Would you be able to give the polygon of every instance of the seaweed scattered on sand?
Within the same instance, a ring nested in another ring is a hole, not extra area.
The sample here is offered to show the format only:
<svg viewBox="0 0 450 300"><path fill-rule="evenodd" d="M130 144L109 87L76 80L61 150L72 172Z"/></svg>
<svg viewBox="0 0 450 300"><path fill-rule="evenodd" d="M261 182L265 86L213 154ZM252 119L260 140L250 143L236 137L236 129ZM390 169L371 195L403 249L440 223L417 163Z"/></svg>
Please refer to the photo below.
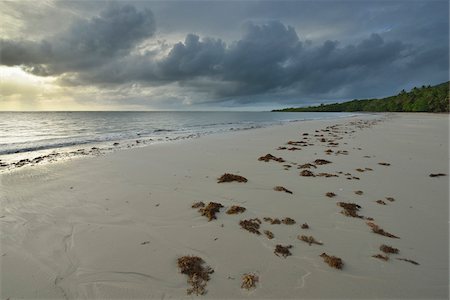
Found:
<svg viewBox="0 0 450 300"><path fill-rule="evenodd" d="M385 197L385 199L391 202L394 202L396 200L392 197Z"/></svg>
<svg viewBox="0 0 450 300"><path fill-rule="evenodd" d="M214 202L209 202L207 206L199 209L198 211L200 212L202 216L206 216L208 219L208 221L210 221L217 218L215 214L218 213L223 206L222 204Z"/></svg>
<svg viewBox="0 0 450 300"><path fill-rule="evenodd" d="M240 182L244 182L244 183L248 181L245 177L238 175L228 173L224 173L219 179L218 177L218 183L229 182L235 181Z"/></svg>
<svg viewBox="0 0 450 300"><path fill-rule="evenodd" d="M381 245L379 249L383 252L386 253L390 253L397 254L399 253L399 249L383 244L384 245Z"/></svg>
<svg viewBox="0 0 450 300"><path fill-rule="evenodd" d="M178 267L182 273L188 276L187 282L193 287L186 290L188 295L195 293L197 295L201 295L205 294L206 282L210 280L210 276L214 271L210 266L203 267L204 261L202 258L195 256L184 256L177 259Z"/></svg>
<svg viewBox="0 0 450 300"><path fill-rule="evenodd" d="M357 195L362 195L363 193L363 191L359 190L353 192Z"/></svg>
<svg viewBox="0 0 450 300"><path fill-rule="evenodd" d="M290 249L294 246L291 245L283 246L279 244L277 244L275 249L274 251L275 255L280 256L280 255L284 257L285 259L288 256L292 255L292 254L289 249Z"/></svg>
<svg viewBox="0 0 450 300"><path fill-rule="evenodd" d="M235 205L231 206L226 212L228 214L237 214L242 213L246 211L246 208L244 207L239 206Z"/></svg>
<svg viewBox="0 0 450 300"><path fill-rule="evenodd" d="M392 164L384 162L380 162L377 164L385 166L389 166Z"/></svg>
<svg viewBox="0 0 450 300"><path fill-rule="evenodd" d="M433 173L428 176L430 177L438 177L445 176L448 174L442 173Z"/></svg>
<svg viewBox="0 0 450 300"><path fill-rule="evenodd" d="M287 217L281 221L283 224L288 225L292 225L296 223L296 221L294 219Z"/></svg>
<svg viewBox="0 0 450 300"><path fill-rule="evenodd" d="M288 147L281 146L276 149L278 150L286 150L287 148Z"/></svg>
<svg viewBox="0 0 450 300"><path fill-rule="evenodd" d="M366 224L371 228L373 232L378 234L392 238L400 238L390 233L385 231L377 225L375 223L371 222L367 222Z"/></svg>
<svg viewBox="0 0 450 300"><path fill-rule="evenodd" d="M293 194L293 192L289 190L284 187L280 186L278 186L274 187L275 192L276 191L280 191L285 192L291 194Z"/></svg>
<svg viewBox="0 0 450 300"><path fill-rule="evenodd" d="M203 207L205 206L204 202L200 201L200 202L193 203L191 207L194 208L198 208Z"/></svg>
<svg viewBox="0 0 450 300"><path fill-rule="evenodd" d="M397 258L395 259L405 261L411 263L415 265L419 265L419 263L415 261L409 259L403 258Z"/></svg>
<svg viewBox="0 0 450 300"><path fill-rule="evenodd" d="M300 176L309 177L315 177L314 173L308 170L304 170L300 172Z"/></svg>
<svg viewBox="0 0 450 300"><path fill-rule="evenodd" d="M373 169L368 167L366 167L365 170L369 171L373 171Z"/></svg>
<svg viewBox="0 0 450 300"><path fill-rule="evenodd" d="M336 194L332 192L328 192L327 191L326 196L331 198L336 196Z"/></svg>
<svg viewBox="0 0 450 300"><path fill-rule="evenodd" d="M308 134L310 133L304 133L301 135L306 136L310 135Z"/></svg>
<svg viewBox="0 0 450 300"><path fill-rule="evenodd" d="M264 230L264 233L268 239L272 239L274 238L274 234L270 231L268 230Z"/></svg>
<svg viewBox="0 0 450 300"><path fill-rule="evenodd" d="M332 162L324 159L317 159L313 162L317 165L322 165L329 164Z"/></svg>
<svg viewBox="0 0 450 300"><path fill-rule="evenodd" d="M263 161L268 162L271 160L279 162L285 162L285 160L284 159L280 157L276 157L270 154L266 154L265 156L262 156L258 158L259 161Z"/></svg>
<svg viewBox="0 0 450 300"><path fill-rule="evenodd" d="M332 177L339 177L338 175L329 173L321 172L323 173L319 173L315 176L321 177L325 177L327 178Z"/></svg>
<svg viewBox="0 0 450 300"><path fill-rule="evenodd" d="M301 226L302 229L309 229L309 225L307 223L303 223Z"/></svg>
<svg viewBox="0 0 450 300"><path fill-rule="evenodd" d="M317 168L316 166L310 163L305 163L307 164L303 164L299 166L298 165L298 169L304 169Z"/></svg>
<svg viewBox="0 0 450 300"><path fill-rule="evenodd" d="M357 168L356 171L361 172L365 172L365 170L360 168Z"/></svg>
<svg viewBox="0 0 450 300"><path fill-rule="evenodd" d="M387 205L385 204L387 203L382 200L376 200L375 202L381 205Z"/></svg>
<svg viewBox="0 0 450 300"><path fill-rule="evenodd" d="M311 246L313 244L322 245L324 244L316 240L315 239L313 236L299 235L297 238L302 241L306 242L307 243Z"/></svg>
<svg viewBox="0 0 450 300"><path fill-rule="evenodd" d="M261 234L259 230L261 222L258 218L253 218L255 219L241 220L240 223L239 223L242 228L252 233L259 235Z"/></svg>
<svg viewBox="0 0 450 300"><path fill-rule="evenodd" d="M243 275L242 280L241 288L244 288L248 290L252 288L256 288L256 284L259 280L258 276L252 273L247 273Z"/></svg>
<svg viewBox="0 0 450 300"><path fill-rule="evenodd" d="M340 212L346 216L361 218L364 216L358 215L357 211L362 207L354 203L351 203L339 202L336 204L344 209L344 210Z"/></svg>
<svg viewBox="0 0 450 300"><path fill-rule="evenodd" d="M338 257L332 256L327 255L326 253L323 253L319 256L323 258L324 262L328 264L331 267L338 269L342 269L343 263L342 259Z"/></svg>
<svg viewBox="0 0 450 300"><path fill-rule="evenodd" d="M385 261L389 260L389 257L387 255L377 254L375 255L372 256L372 257L380 259Z"/></svg>
<svg viewBox="0 0 450 300"><path fill-rule="evenodd" d="M296 147L292 147L290 148L286 149L290 151L303 150L300 148Z"/></svg>
<svg viewBox="0 0 450 300"><path fill-rule="evenodd" d="M281 224L281 221L277 218L274 219L269 217L264 217L264 221L268 222L273 225L276 224Z"/></svg>

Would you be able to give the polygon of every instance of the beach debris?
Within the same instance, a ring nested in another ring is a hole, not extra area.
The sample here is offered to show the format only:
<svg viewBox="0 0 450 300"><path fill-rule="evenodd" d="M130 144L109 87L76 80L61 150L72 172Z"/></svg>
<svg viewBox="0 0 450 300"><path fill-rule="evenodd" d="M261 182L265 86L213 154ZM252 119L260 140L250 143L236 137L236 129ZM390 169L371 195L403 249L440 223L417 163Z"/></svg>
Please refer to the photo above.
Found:
<svg viewBox="0 0 450 300"><path fill-rule="evenodd" d="M297 238L302 241L306 242L307 243L311 246L313 244L322 245L324 244L316 240L315 239L313 236L299 235Z"/></svg>
<svg viewBox="0 0 450 300"><path fill-rule="evenodd" d="M264 233L268 239L272 239L274 238L274 234L270 231L268 230L264 230Z"/></svg>
<svg viewBox="0 0 450 300"><path fill-rule="evenodd" d="M389 166L392 164L384 162L380 162L377 164L385 166Z"/></svg>
<svg viewBox="0 0 450 300"><path fill-rule="evenodd" d="M278 150L286 150L287 148L288 147L281 146L276 149Z"/></svg>
<svg viewBox="0 0 450 300"><path fill-rule="evenodd" d="M292 225L296 223L296 221L294 219L287 217L281 221L283 224L288 225Z"/></svg>
<svg viewBox="0 0 450 300"><path fill-rule="evenodd" d="M273 190L277 191L281 191L291 194L293 194L293 192L289 190L284 187L280 186L277 186L273 188L275 189Z"/></svg>
<svg viewBox="0 0 450 300"><path fill-rule="evenodd" d="M310 163L305 163L307 164L303 164L299 166L298 165L298 169L305 169L316 168L318 167Z"/></svg>
<svg viewBox="0 0 450 300"><path fill-rule="evenodd" d="M387 205L385 204L387 203L382 200L376 200L375 202L381 205Z"/></svg>
<svg viewBox="0 0 450 300"><path fill-rule="evenodd" d="M194 208L198 208L203 207L205 206L204 202L200 201L201 202L197 202L191 205L193 206L190 207Z"/></svg>
<svg viewBox="0 0 450 300"><path fill-rule="evenodd" d="M360 168L357 168L356 171L361 172L365 172L365 170Z"/></svg>
<svg viewBox="0 0 450 300"><path fill-rule="evenodd" d="M268 222L273 225L276 224L281 224L281 221L277 218L274 219L269 217L264 217L264 221Z"/></svg>
<svg viewBox="0 0 450 300"><path fill-rule="evenodd" d="M433 173L428 176L430 177L438 177L445 176L448 174L442 173Z"/></svg>
<svg viewBox="0 0 450 300"><path fill-rule="evenodd" d="M292 254L289 249L290 249L294 246L290 245L285 246L278 244L277 244L275 249L274 251L275 255L280 256L280 255L284 257L285 259L287 256L291 256Z"/></svg>
<svg viewBox="0 0 450 300"><path fill-rule="evenodd" d="M296 147L292 147L290 148L286 149L290 151L303 150L300 148Z"/></svg>
<svg viewBox="0 0 450 300"><path fill-rule="evenodd" d="M304 170L300 172L300 176L309 177L315 177L314 173L308 170Z"/></svg>
<svg viewBox="0 0 450 300"><path fill-rule="evenodd" d="M361 207L360 205L353 203L338 202L338 203L336 204L344 209L341 213L346 216L353 217L362 218L364 217L357 214L359 213L357 213Z"/></svg>
<svg viewBox="0 0 450 300"><path fill-rule="evenodd" d="M310 228L308 224L307 223L303 223L301 226L302 229L309 229Z"/></svg>
<svg viewBox="0 0 450 300"><path fill-rule="evenodd" d="M231 206L226 212L228 214L237 214L242 213L246 211L246 208L244 207L239 206L235 205Z"/></svg>
<svg viewBox="0 0 450 300"><path fill-rule="evenodd" d="M252 233L259 235L261 234L259 230L261 222L258 218L253 218L255 219L241 220L240 223L239 223L242 228Z"/></svg>
<svg viewBox="0 0 450 300"><path fill-rule="evenodd" d="M415 261L409 259L403 258L397 258L395 259L405 261L411 263L415 265L419 265L419 263Z"/></svg>
<svg viewBox="0 0 450 300"><path fill-rule="evenodd" d="M219 179L218 177L218 183L229 182L235 181L240 182L244 182L244 183L248 181L245 177L238 175L228 173L224 173Z"/></svg>
<svg viewBox="0 0 450 300"><path fill-rule="evenodd" d="M206 216L208 219L208 221L210 221L217 218L215 214L218 213L223 206L222 204L214 202L209 202L207 206L199 209L198 211L200 212L202 216Z"/></svg>
<svg viewBox="0 0 450 300"><path fill-rule="evenodd" d="M332 162L324 159L316 159L314 162L314 164L318 165L322 165L329 164Z"/></svg>
<svg viewBox="0 0 450 300"><path fill-rule="evenodd" d="M367 222L366 224L371 228L373 232L378 234L392 238L400 238L390 233L385 231L376 224L372 222Z"/></svg>
<svg viewBox="0 0 450 300"><path fill-rule="evenodd" d="M397 254L399 253L399 249L383 244L378 248L383 252L386 253L390 253Z"/></svg>
<svg viewBox="0 0 450 300"><path fill-rule="evenodd" d="M372 256L372 257L380 259L385 261L389 260L389 257L387 255L377 254L375 255Z"/></svg>
<svg viewBox="0 0 450 300"><path fill-rule="evenodd" d="M324 252L319 256L322 257L325 263L326 263L331 267L338 269L342 269L343 263L342 259L338 257L334 256L330 256Z"/></svg>
<svg viewBox="0 0 450 300"><path fill-rule="evenodd" d="M256 275L252 273L247 273L243 275L242 280L241 288L244 288L248 290L252 288L256 288L256 284L259 280L259 277Z"/></svg>
<svg viewBox="0 0 450 300"><path fill-rule="evenodd" d="M359 190L353 192L357 195L362 195L363 193L363 191Z"/></svg>
<svg viewBox="0 0 450 300"><path fill-rule="evenodd" d="M394 202L396 200L392 197L385 197L385 199L391 202Z"/></svg>
<svg viewBox="0 0 450 300"><path fill-rule="evenodd" d="M205 293L206 282L210 280L210 276L214 271L211 267L207 266L204 267L203 264L205 263L203 259L199 257L195 256L185 256L178 258L177 263L181 273L187 275L188 279L187 282L193 287L186 290L188 295L195 293L197 295L204 295Z"/></svg>
<svg viewBox="0 0 450 300"><path fill-rule="evenodd" d="M325 177L327 178L332 177L339 177L338 175L329 173L321 172L323 173L319 173L315 176L321 177Z"/></svg>
<svg viewBox="0 0 450 300"><path fill-rule="evenodd" d="M328 192L327 191L326 196L332 198L336 196L336 194L332 192Z"/></svg>
<svg viewBox="0 0 450 300"><path fill-rule="evenodd" d="M285 160L284 159L280 157L276 157L270 154L266 154L265 156L262 156L258 158L259 161L263 161L268 162L271 160L279 162L285 162Z"/></svg>

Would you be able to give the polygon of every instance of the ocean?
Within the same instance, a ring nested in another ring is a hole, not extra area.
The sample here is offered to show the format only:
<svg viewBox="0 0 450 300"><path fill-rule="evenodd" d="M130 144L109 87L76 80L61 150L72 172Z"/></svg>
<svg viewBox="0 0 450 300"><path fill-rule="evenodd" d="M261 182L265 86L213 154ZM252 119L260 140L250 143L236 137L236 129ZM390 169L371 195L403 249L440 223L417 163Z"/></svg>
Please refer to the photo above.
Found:
<svg viewBox="0 0 450 300"><path fill-rule="evenodd" d="M33 164L56 160L62 158L89 155L97 155L110 151L182 139L195 138L204 135L240 130L246 130L297 121L317 119L332 119L355 115L350 113L308 113L262 112L0 112L0 169L8 169L28 164Z"/></svg>

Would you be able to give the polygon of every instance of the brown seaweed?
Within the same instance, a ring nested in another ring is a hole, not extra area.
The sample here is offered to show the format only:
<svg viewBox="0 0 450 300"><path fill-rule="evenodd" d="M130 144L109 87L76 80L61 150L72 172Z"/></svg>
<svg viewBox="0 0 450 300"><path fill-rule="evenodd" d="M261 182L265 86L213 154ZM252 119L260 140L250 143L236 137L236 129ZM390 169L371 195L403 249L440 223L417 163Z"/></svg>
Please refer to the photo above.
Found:
<svg viewBox="0 0 450 300"><path fill-rule="evenodd" d="M344 210L340 212L346 216L361 218L364 216L358 215L357 211L362 207L354 203L352 203L338 202L337 205L343 208L344 208Z"/></svg>
<svg viewBox="0 0 450 300"><path fill-rule="evenodd" d="M285 160L284 159L280 157L276 157L270 154L266 154L265 156L262 156L258 158L259 161L263 161L268 162L271 160L278 162L285 162Z"/></svg>
<svg viewBox="0 0 450 300"><path fill-rule="evenodd" d="M379 249L383 252L386 253L390 253L397 254L399 253L399 249L383 244L384 245L381 245Z"/></svg>
<svg viewBox="0 0 450 300"><path fill-rule="evenodd" d="M389 166L392 164L384 162L380 162L377 164L385 166Z"/></svg>
<svg viewBox="0 0 450 300"><path fill-rule="evenodd" d="M185 256L178 258L177 263L181 273L188 276L187 282L193 287L186 290L188 295L195 293L197 295L201 295L205 294L206 282L210 280L210 276L214 271L210 266L203 267L204 261L202 258L195 256Z"/></svg>
<svg viewBox="0 0 450 300"><path fill-rule="evenodd" d="M329 173L321 172L323 173L319 173L315 176L321 177L325 177L327 178L332 177L339 177L338 175Z"/></svg>
<svg viewBox="0 0 450 300"><path fill-rule="evenodd" d="M256 284L259 280L259 277L256 275L252 273L247 273L243 275L242 280L241 288L244 288L248 290L252 288L256 288Z"/></svg>
<svg viewBox="0 0 450 300"><path fill-rule="evenodd" d="M428 177L438 177L445 176L448 174L442 173L433 173L428 175L430 176Z"/></svg>
<svg viewBox="0 0 450 300"><path fill-rule="evenodd" d="M298 165L298 169L304 169L317 168L315 165L308 163L304 164L303 164L299 166Z"/></svg>
<svg viewBox="0 0 450 300"><path fill-rule="evenodd" d="M248 181L245 177L238 175L228 173L224 173L219 179L218 177L218 183L229 182L237 181L238 182L244 182L244 183Z"/></svg>
<svg viewBox="0 0 450 300"><path fill-rule="evenodd" d="M381 205L387 205L385 204L387 203L382 200L376 200L375 202Z"/></svg>
<svg viewBox="0 0 450 300"><path fill-rule="evenodd" d="M396 200L392 197L385 197L385 199L391 202L394 202Z"/></svg>
<svg viewBox="0 0 450 300"><path fill-rule="evenodd" d="M419 265L419 263L415 261L409 259L403 258L397 258L395 259L405 261L411 263L415 265Z"/></svg>
<svg viewBox="0 0 450 300"><path fill-rule="evenodd" d="M400 238L390 233L385 231L377 225L375 223L371 222L367 222L366 224L371 228L373 232L378 234L392 238L398 238L396 239Z"/></svg>
<svg viewBox="0 0 450 300"><path fill-rule="evenodd" d="M292 254L289 249L290 249L294 246L291 245L283 246L279 244L277 244L275 249L274 251L275 255L280 256L280 255L284 257L285 259L288 256L292 255Z"/></svg>
<svg viewBox="0 0 450 300"><path fill-rule="evenodd" d="M363 193L363 191L359 190L353 192L357 195L362 195Z"/></svg>
<svg viewBox="0 0 450 300"><path fill-rule="evenodd" d="M326 196L332 198L336 196L336 194L332 192L328 192L327 191Z"/></svg>
<svg viewBox="0 0 450 300"><path fill-rule="evenodd" d="M319 256L323 258L324 262L328 264L331 267L338 269L342 269L343 265L343 262L341 258L334 256L330 256L325 253L323 253Z"/></svg>
<svg viewBox="0 0 450 300"><path fill-rule="evenodd" d="M274 238L274 234L270 231L268 230L264 230L264 233L268 239L272 239Z"/></svg>
<svg viewBox="0 0 450 300"><path fill-rule="evenodd" d="M311 246L313 244L322 245L324 244L316 240L315 239L313 236L299 235L297 238L302 241L306 242L307 243Z"/></svg>
<svg viewBox="0 0 450 300"><path fill-rule="evenodd" d="M293 194L293 192L289 190L284 187L280 186L278 186L274 187L275 192L276 191L280 191L285 192L291 194Z"/></svg>
<svg viewBox="0 0 450 300"><path fill-rule="evenodd" d="M216 213L218 213L223 206L222 204L214 202L209 202L207 206L199 209L198 211L200 212L202 216L206 216L208 219L208 221L210 221L214 219L216 219Z"/></svg>
<svg viewBox="0 0 450 300"><path fill-rule="evenodd" d="M231 206L226 212L228 214L237 214L242 213L246 211L246 208L244 207L239 206L235 205Z"/></svg>
<svg viewBox="0 0 450 300"><path fill-rule="evenodd" d="M240 223L239 223L242 228L252 233L259 235L261 234L259 230L261 222L258 218L253 218L255 219L241 220Z"/></svg>
<svg viewBox="0 0 450 300"><path fill-rule="evenodd" d="M318 165L322 165L329 164L332 162L324 159L316 159L314 162L314 164Z"/></svg>
<svg viewBox="0 0 450 300"><path fill-rule="evenodd" d="M375 255L372 256L372 257L386 261L390 259L389 258L387 255L377 254Z"/></svg>
<svg viewBox="0 0 450 300"><path fill-rule="evenodd" d="M274 219L269 217L264 217L264 221L268 222L273 225L276 224L281 224L281 221L277 218Z"/></svg>
<svg viewBox="0 0 450 300"><path fill-rule="evenodd" d="M310 228L308 224L307 223L303 223L301 226L302 229L309 229Z"/></svg>
<svg viewBox="0 0 450 300"><path fill-rule="evenodd" d="M286 225L292 225L296 223L296 221L294 219L287 217L285 219L281 220L282 223Z"/></svg>
<svg viewBox="0 0 450 300"><path fill-rule="evenodd" d="M300 172L300 176L309 177L315 177L314 173L308 170L304 170Z"/></svg>
<svg viewBox="0 0 450 300"><path fill-rule="evenodd" d="M198 208L203 207L205 206L204 202L200 201L200 202L193 203L191 207L194 208Z"/></svg>

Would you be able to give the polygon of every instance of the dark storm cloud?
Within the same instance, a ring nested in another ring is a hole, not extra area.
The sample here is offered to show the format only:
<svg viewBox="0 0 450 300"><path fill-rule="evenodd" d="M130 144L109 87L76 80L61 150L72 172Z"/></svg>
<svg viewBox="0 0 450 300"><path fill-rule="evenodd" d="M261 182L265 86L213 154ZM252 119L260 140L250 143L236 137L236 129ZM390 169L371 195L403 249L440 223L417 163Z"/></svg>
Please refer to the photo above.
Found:
<svg viewBox="0 0 450 300"><path fill-rule="evenodd" d="M122 6L118 4L112 5L88 19L78 19L71 25L41 41L2 39L0 45L2 65L21 65L24 70L39 75L59 75L60 82L66 85L95 85L106 89L118 86L137 83L142 87L165 87L194 95L194 102L212 102L236 105L267 101L290 103L299 99L341 99L385 96L417 84L432 84L448 80L448 3L442 1L405 3L396 1L386 2L347 1L343 2L271 2L207 3L137 2ZM173 34L183 32L183 42L162 40L161 45L150 49L140 47L142 43L156 44L156 39L161 39L161 33ZM85 6L80 2L61 2L65 6L82 13ZM155 18L148 6L154 10L160 28L156 31ZM103 7L103 3L97 2L88 7ZM195 93L203 98L195 99Z"/></svg>

